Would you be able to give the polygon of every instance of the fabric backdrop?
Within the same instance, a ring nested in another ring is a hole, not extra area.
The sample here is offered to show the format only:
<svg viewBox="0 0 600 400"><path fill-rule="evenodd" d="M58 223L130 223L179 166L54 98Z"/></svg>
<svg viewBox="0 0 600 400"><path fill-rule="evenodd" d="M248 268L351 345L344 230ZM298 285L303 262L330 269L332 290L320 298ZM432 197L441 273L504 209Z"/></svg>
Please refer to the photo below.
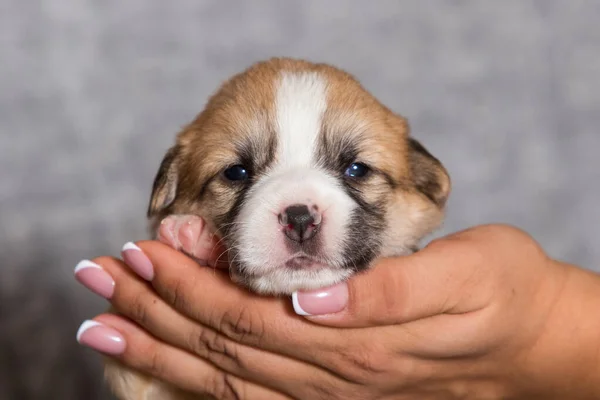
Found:
<svg viewBox="0 0 600 400"><path fill-rule="evenodd" d="M153 176L176 131L200 111L208 95L225 79L256 61L273 56L291 56L332 63L353 73L384 103L410 119L414 135L445 163L455 183L444 233L491 221L515 224L534 235L551 255L593 269L600 268L599 224L600 140L600 2L590 0L418 1L287 1L271 0L237 1L53 0L1 0L0 13L0 399L105 399L98 355L75 344L75 332L81 321L103 310L105 303L73 282L72 269L80 259L105 254L117 254L125 241L145 238L144 214Z"/></svg>

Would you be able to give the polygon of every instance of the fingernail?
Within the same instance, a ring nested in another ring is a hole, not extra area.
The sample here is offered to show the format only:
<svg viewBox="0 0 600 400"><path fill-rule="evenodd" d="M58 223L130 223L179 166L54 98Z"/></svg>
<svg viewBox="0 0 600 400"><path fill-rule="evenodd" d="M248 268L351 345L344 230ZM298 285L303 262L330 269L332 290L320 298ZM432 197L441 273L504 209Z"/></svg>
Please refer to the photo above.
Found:
<svg viewBox="0 0 600 400"><path fill-rule="evenodd" d="M88 260L81 260L76 266L74 270L74 274L77 281L93 292L107 299L111 298L114 291L115 283L111 276L106 272L105 272L101 266Z"/></svg>
<svg viewBox="0 0 600 400"><path fill-rule="evenodd" d="M296 313L303 316L331 314L342 311L346 306L348 302L348 288L346 282L341 283L330 287L307 292L297 291L292 294L293 307Z"/></svg>
<svg viewBox="0 0 600 400"><path fill-rule="evenodd" d="M143 252L138 246L131 242L129 242L124 245L122 249L122 253L123 259L130 268L140 276L148 281L152 280L154 275L153 266L150 260Z"/></svg>
<svg viewBox="0 0 600 400"><path fill-rule="evenodd" d="M117 355L124 352L126 345L124 337L119 332L96 321L90 320L85 320L78 330L76 337L78 343L103 353L113 355Z"/></svg>

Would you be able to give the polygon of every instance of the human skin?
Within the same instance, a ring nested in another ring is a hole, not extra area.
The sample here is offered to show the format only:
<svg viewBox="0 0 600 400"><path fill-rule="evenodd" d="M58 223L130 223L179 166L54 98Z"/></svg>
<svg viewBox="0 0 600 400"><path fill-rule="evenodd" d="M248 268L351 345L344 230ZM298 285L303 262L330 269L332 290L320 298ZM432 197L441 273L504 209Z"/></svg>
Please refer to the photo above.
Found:
<svg viewBox="0 0 600 400"><path fill-rule="evenodd" d="M172 220L161 227L162 241L143 241L123 252L124 261L106 256L93 260L101 269L83 269L76 274L78 280L107 298L122 315L102 314L93 319L99 323L82 333L79 342L116 358L127 365L195 393L206 392L223 399L600 399L600 277L592 272L548 258L536 242L521 230L501 225L480 226L435 240L414 255L380 260L372 269L330 290L298 294L298 302L306 312L335 311L324 315L301 316L295 313L289 298L261 297L232 284L225 268L205 268L172 246L215 265L218 244L204 233L202 221L196 218L188 224L174 224ZM141 271L148 281L133 271Z"/></svg>

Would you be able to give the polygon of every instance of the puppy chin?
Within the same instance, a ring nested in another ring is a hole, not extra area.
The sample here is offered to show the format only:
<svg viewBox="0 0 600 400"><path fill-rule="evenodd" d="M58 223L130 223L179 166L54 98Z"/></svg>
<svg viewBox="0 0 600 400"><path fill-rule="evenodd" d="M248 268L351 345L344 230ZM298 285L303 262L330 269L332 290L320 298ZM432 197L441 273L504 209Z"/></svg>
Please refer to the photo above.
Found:
<svg viewBox="0 0 600 400"><path fill-rule="evenodd" d="M284 267L270 270L265 272L259 276L249 276L232 272L232 279L237 283L243 285L260 294L271 295L290 295L294 292L300 290L313 290L334 285L347 279L353 274L352 270L319 265L313 269L304 269L296 270Z"/></svg>

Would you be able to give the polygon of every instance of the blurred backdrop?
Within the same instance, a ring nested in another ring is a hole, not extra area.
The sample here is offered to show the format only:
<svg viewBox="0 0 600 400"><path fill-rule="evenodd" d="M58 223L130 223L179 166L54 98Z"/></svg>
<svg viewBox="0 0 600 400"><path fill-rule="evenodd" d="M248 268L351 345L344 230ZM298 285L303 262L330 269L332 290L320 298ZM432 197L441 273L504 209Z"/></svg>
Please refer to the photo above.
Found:
<svg viewBox="0 0 600 400"><path fill-rule="evenodd" d="M534 235L552 256L600 270L599 222L600 182L600 3L593 0L415 1L281 1L277 0L148 2L144 0L25 1L1 0L0 11L0 399L106 399L98 355L75 345L75 332L81 321L103 310L106 304L73 282L72 269L80 259L118 252L125 241L145 238L145 211L153 176L176 131L199 112L209 94L226 78L258 60L279 55L332 63L354 73L375 96L411 121L413 132L448 168L455 184L443 233L486 222L513 223Z"/></svg>

